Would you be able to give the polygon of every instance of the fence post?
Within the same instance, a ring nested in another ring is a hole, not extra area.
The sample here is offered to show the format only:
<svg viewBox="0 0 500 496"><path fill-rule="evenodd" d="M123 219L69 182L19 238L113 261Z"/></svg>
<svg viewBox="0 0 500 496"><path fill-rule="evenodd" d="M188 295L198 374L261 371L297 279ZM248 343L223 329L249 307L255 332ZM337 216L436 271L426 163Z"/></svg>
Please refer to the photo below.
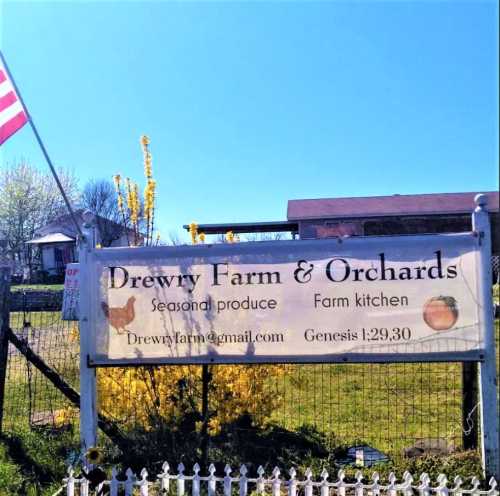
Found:
<svg viewBox="0 0 500 496"><path fill-rule="evenodd" d="M160 480L160 489L165 494L169 493L170 485L170 476L169 472L170 468L168 462L164 462L162 466L162 473L159 474L158 477Z"/></svg>
<svg viewBox="0 0 500 496"><path fill-rule="evenodd" d="M322 469L321 476L322 480L321 483L320 496L329 496L329 489L328 480L329 474L325 468Z"/></svg>
<svg viewBox="0 0 500 496"><path fill-rule="evenodd" d="M478 414L477 410L478 394L478 371L477 362L462 362L462 441L464 450L473 450L478 448Z"/></svg>
<svg viewBox="0 0 500 496"><path fill-rule="evenodd" d="M177 496L184 496L185 492L185 477L184 473L185 467L182 462L178 465L177 470L178 470L177 481Z"/></svg>
<svg viewBox="0 0 500 496"><path fill-rule="evenodd" d="M280 475L280 471L278 467L275 467L272 473L273 477L272 482L272 496L280 496L280 490L281 484Z"/></svg>
<svg viewBox="0 0 500 496"><path fill-rule="evenodd" d="M135 476L130 467L125 471L126 479L124 483L124 492L125 496L131 496L133 495L135 479Z"/></svg>
<svg viewBox="0 0 500 496"><path fill-rule="evenodd" d="M203 364L202 367L202 416L201 445L201 462L203 467L205 468L208 462L208 457L209 437L208 432L209 410L209 392L211 380L212 379L211 372L207 364Z"/></svg>
<svg viewBox="0 0 500 496"><path fill-rule="evenodd" d="M484 336L484 356L479 367L481 435L481 443L483 470L486 477L500 477L500 457L496 374L496 365L492 289L491 250L491 238L489 216L487 210L487 195L480 194L475 197L476 207L472 216L472 226L479 239L479 265L478 284L480 308L479 313L479 324L482 328Z"/></svg>
<svg viewBox="0 0 500 496"><path fill-rule="evenodd" d="M453 494L453 496L461 496L463 493L461 489L463 482L462 478L460 476L456 476L453 481L454 485L451 491Z"/></svg>
<svg viewBox="0 0 500 496"><path fill-rule="evenodd" d="M111 478L109 488L110 486L110 490L109 492L110 496L118 496L119 482L117 478L117 474L118 474L116 467L113 467L111 473Z"/></svg>
<svg viewBox="0 0 500 496"><path fill-rule="evenodd" d="M294 467L292 467L289 471L290 477L288 491L288 496L296 496L297 494L297 488L296 471ZM322 491L321 496L328 496L328 494L325 495ZM324 475L325 469L323 469L322 476ZM325 476L328 477L328 474Z"/></svg>
<svg viewBox="0 0 500 496"><path fill-rule="evenodd" d="M89 212L85 212L83 229L84 237L79 240L80 287L79 315L80 337L80 436L82 455L89 448L97 444L97 418L96 395L96 368L88 368L88 359L90 348L92 330L90 324L90 296L91 288L89 282L91 275L91 268L89 264L89 259L94 247L94 230L92 226L93 216Z"/></svg>
<svg viewBox="0 0 500 496"><path fill-rule="evenodd" d="M231 496L232 492L232 479L231 474L232 470L228 463L226 465L224 469L226 475L224 478L224 490L223 492L224 496Z"/></svg>
<svg viewBox="0 0 500 496"><path fill-rule="evenodd" d="M421 496L429 496L432 494L431 481L430 477L427 473L423 472L420 476L420 484L417 489L420 495Z"/></svg>
<svg viewBox="0 0 500 496"><path fill-rule="evenodd" d="M4 401L5 385L9 343L8 339L9 317L10 278L10 267L6 266L0 266L0 434L2 434Z"/></svg>
<svg viewBox="0 0 500 496"><path fill-rule="evenodd" d="M258 477L256 481L256 493L260 495L265 494L265 482L264 475L265 471L261 464L258 468L257 471Z"/></svg>
<svg viewBox="0 0 500 496"><path fill-rule="evenodd" d="M66 486L67 484L66 491L66 496L74 496L75 488L75 484L74 471L71 465L68 469L68 476L66 480Z"/></svg>
<svg viewBox="0 0 500 496"><path fill-rule="evenodd" d="M79 491L80 496L89 496L89 482L86 478L82 477L80 480L80 493Z"/></svg>
<svg viewBox="0 0 500 496"><path fill-rule="evenodd" d="M379 496L381 491L379 481L380 481L380 477L379 473L375 471L372 475L373 484L371 486L371 490L372 496Z"/></svg>
<svg viewBox="0 0 500 496"><path fill-rule="evenodd" d="M354 485L354 495L357 496L363 496L364 494L364 485L362 481L363 479L363 474L361 470L357 470L355 474L356 481Z"/></svg>
<svg viewBox="0 0 500 496"><path fill-rule="evenodd" d="M240 469L239 491L239 496L247 496L248 490L248 478L246 477L247 471L248 473L246 466L243 464Z"/></svg>
<svg viewBox="0 0 500 496"><path fill-rule="evenodd" d="M305 472L306 482L305 480L304 492L305 496L313 496L313 486L311 478L312 478L312 470L308 467ZM279 475L279 470L276 477L276 479ZM275 495L278 496L279 495L279 491ZM274 487L274 482L273 484L273 489ZM274 476L274 471L273 474ZM279 485L278 488L279 489Z"/></svg>
<svg viewBox="0 0 500 496"><path fill-rule="evenodd" d="M345 476L345 472L341 468L338 472L338 479L336 483L335 482L337 496L345 496L346 494L346 483L344 482Z"/></svg>
<svg viewBox="0 0 500 496"><path fill-rule="evenodd" d="M140 496L148 496L149 494L149 483L147 479L148 474L147 469L143 468L140 474L141 475L141 479L138 483L140 490Z"/></svg>
<svg viewBox="0 0 500 496"><path fill-rule="evenodd" d="M215 473L216 469L214 465L215 464L210 464L209 468L208 487L208 496L215 496L216 492L216 478Z"/></svg>
<svg viewBox="0 0 500 496"><path fill-rule="evenodd" d="M389 483L386 490L387 492L387 496L397 496L397 479L394 473L392 472L388 475L388 479Z"/></svg>
<svg viewBox="0 0 500 496"><path fill-rule="evenodd" d="M200 496L200 477L199 473L200 471L200 467L198 463L194 463L196 464L193 467L193 471L194 473L192 481L192 496Z"/></svg>

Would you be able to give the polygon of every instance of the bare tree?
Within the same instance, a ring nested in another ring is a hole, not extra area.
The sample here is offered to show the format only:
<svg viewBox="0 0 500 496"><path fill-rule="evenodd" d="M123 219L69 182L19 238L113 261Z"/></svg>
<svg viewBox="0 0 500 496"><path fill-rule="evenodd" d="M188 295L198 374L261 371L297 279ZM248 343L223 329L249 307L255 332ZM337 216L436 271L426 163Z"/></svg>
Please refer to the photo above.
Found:
<svg viewBox="0 0 500 496"><path fill-rule="evenodd" d="M111 181L101 179L99 180L91 180L84 187L81 198L81 206L86 210L90 210L96 217L96 223L100 236L102 246L109 247L113 241L117 240L124 234L127 220L123 219L118 207L117 196L114 185Z"/></svg>
<svg viewBox="0 0 500 496"><path fill-rule="evenodd" d="M66 206L53 178L49 172L41 171L33 166L24 158L14 164L6 164L0 172L0 230L6 238L7 250L16 265L30 267L30 273L33 260L33 252L26 242L33 238L38 229L67 212ZM70 172L59 168L58 173L62 185L71 203L76 204L79 198L77 178Z"/></svg>

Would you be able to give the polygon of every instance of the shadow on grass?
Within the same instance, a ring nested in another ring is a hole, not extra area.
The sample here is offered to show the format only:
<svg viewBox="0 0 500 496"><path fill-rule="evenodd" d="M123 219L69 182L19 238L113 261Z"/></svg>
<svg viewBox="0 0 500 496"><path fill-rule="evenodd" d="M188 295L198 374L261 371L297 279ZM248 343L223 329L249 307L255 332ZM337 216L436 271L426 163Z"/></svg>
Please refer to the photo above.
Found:
<svg viewBox="0 0 500 496"><path fill-rule="evenodd" d="M10 462L17 466L22 476L22 481L20 486L14 494L39 495L44 494L46 489L54 485L59 486L66 473L66 466L65 461L69 453L78 447L72 431L45 429L27 430L6 434L0 437L0 442L4 447Z"/></svg>

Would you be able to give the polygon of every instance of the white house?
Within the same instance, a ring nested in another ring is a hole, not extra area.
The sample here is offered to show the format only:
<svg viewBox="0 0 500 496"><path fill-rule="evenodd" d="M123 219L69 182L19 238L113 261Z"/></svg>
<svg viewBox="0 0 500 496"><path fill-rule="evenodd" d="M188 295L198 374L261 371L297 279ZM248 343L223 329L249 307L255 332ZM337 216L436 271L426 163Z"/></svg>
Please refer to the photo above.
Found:
<svg viewBox="0 0 500 496"><path fill-rule="evenodd" d="M27 242L27 244L40 250L38 270L50 276L63 276L66 265L72 262L76 262L78 253L76 248L77 232L70 215L68 214L58 218L35 232L35 238ZM96 215L96 242L107 247L128 246L132 239L132 231L119 224ZM77 210L74 214L79 225L83 225L82 210Z"/></svg>

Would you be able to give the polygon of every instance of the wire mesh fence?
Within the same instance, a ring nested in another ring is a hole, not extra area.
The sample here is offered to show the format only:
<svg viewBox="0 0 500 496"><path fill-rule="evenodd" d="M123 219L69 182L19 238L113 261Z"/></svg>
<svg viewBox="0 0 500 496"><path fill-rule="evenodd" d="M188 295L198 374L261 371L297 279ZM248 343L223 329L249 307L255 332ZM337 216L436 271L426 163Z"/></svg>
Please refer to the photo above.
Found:
<svg viewBox="0 0 500 496"><path fill-rule="evenodd" d="M313 424L323 431L332 433L344 443L366 443L388 452L393 456L401 453L402 449L411 447L418 439L433 439L450 451L460 447L462 442L461 413L462 386L460 364L443 363L439 364L420 363L414 364L334 365L299 366L287 377L281 387L284 398L282 412L275 417L288 428L293 429L304 423Z"/></svg>
<svg viewBox="0 0 500 496"><path fill-rule="evenodd" d="M172 366L129 368L104 368L98 370L98 393L100 410L119 425L123 432L131 436L140 431L144 440L161 430L192 429L195 437L204 431L214 440L230 423L241 433L274 425L293 433L306 426L312 426L318 432L324 434L331 446L369 445L394 458L402 456L405 450L425 440L428 449L443 453L463 448L463 432L471 427L463 424L462 397L463 384L462 363L349 364L210 366L207 410L203 412L203 386L201 366ZM58 429L73 427L76 433L78 410L10 343L5 391L3 429L14 432L21 428L48 427ZM53 308L48 311L30 311L28 304L25 311L10 313L10 328L39 356L78 391L79 337L77 322L62 321L60 311ZM497 349L497 373L499 377L499 347L500 325L496 320ZM495 299L499 304L499 283L494 287ZM477 411L477 402L468 413L470 420ZM239 422L244 416L251 417L251 423Z"/></svg>
<svg viewBox="0 0 500 496"><path fill-rule="evenodd" d="M7 431L28 427L43 426L60 427L66 424L77 415L77 411L57 388L35 367L29 362L11 342L9 347L5 390L3 428ZM59 310L42 312L11 312L10 317L10 326L13 332L52 368L78 389L79 371L79 359L78 328L76 323L61 321Z"/></svg>

